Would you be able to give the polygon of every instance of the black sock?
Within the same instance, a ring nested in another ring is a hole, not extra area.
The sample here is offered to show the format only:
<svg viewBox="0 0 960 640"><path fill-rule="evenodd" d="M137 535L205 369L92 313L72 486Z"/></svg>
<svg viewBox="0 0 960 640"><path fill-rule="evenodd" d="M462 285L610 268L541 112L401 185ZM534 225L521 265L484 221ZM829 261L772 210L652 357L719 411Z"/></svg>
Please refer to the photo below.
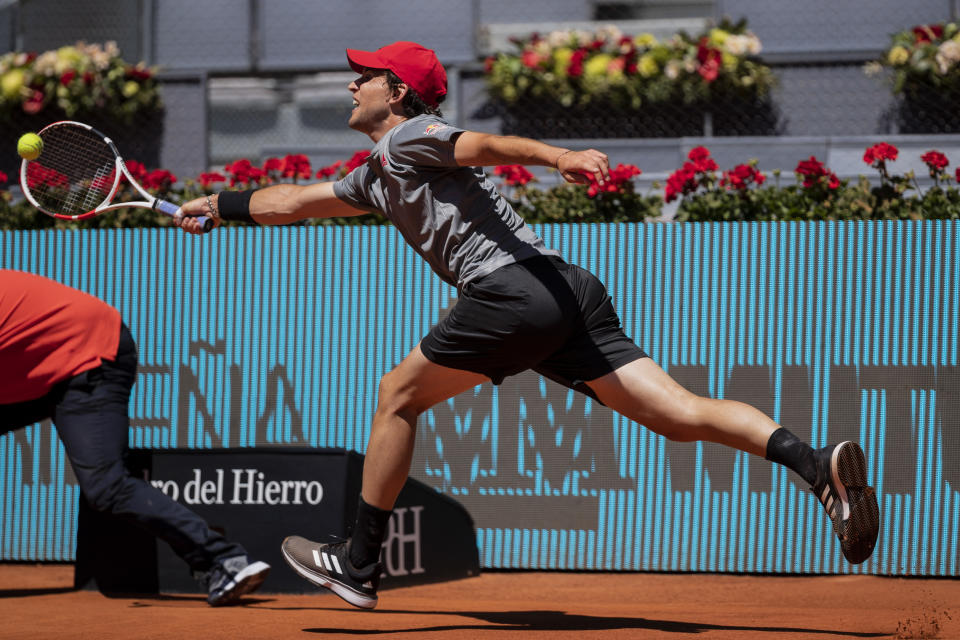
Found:
<svg viewBox="0 0 960 640"><path fill-rule="evenodd" d="M802 441L789 431L781 427L770 436L766 448L766 459L786 466L796 472L812 487L817 482L817 464L813 449L806 443Z"/></svg>
<svg viewBox="0 0 960 640"><path fill-rule="evenodd" d="M351 538L350 549L350 560L355 568L363 568L378 561L380 556L381 547L392 510L383 510L368 504L360 497L356 525Z"/></svg>

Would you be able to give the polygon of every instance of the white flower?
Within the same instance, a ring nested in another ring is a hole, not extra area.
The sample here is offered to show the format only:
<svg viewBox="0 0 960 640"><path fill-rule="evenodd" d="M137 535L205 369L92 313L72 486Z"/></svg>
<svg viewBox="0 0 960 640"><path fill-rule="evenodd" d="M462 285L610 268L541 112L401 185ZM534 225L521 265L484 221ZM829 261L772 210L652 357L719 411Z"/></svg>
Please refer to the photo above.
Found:
<svg viewBox="0 0 960 640"><path fill-rule="evenodd" d="M745 34L728 36L723 45L723 49L728 53L738 56L748 55L755 55L761 52L761 48L760 40L750 32Z"/></svg>
<svg viewBox="0 0 960 640"><path fill-rule="evenodd" d="M55 72L58 60L57 52L55 50L51 50L41 53L34 61L34 70L41 75L53 75Z"/></svg>
<svg viewBox="0 0 960 640"><path fill-rule="evenodd" d="M940 74L945 75L954 64L960 60L960 44L952 40L947 40L940 45L935 58Z"/></svg>
<svg viewBox="0 0 960 640"><path fill-rule="evenodd" d="M619 42L623 36L622 30L614 24L603 25L596 34L602 39L615 44Z"/></svg>
<svg viewBox="0 0 960 640"><path fill-rule="evenodd" d="M883 71L883 66L880 62L876 61L871 61L864 64L863 69L864 73L868 76L872 77L880 75Z"/></svg>
<svg viewBox="0 0 960 640"><path fill-rule="evenodd" d="M748 36L742 35L729 35L723 43L723 49L730 54L737 56L741 56L748 52L749 46L749 40Z"/></svg>
<svg viewBox="0 0 960 640"><path fill-rule="evenodd" d="M665 66L664 71L665 76L671 80L675 80L679 76L680 72L681 65L679 61L675 60L669 60Z"/></svg>
<svg viewBox="0 0 960 640"><path fill-rule="evenodd" d="M551 32L547 35L546 40L552 48L558 48L568 46L570 39L570 32L565 30L557 30Z"/></svg>

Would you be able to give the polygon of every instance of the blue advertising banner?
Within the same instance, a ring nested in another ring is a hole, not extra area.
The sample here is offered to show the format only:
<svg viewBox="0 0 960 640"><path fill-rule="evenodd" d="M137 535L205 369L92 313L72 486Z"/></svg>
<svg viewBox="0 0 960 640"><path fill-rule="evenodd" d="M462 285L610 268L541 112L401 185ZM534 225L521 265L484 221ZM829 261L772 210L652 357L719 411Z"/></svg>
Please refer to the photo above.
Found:
<svg viewBox="0 0 960 640"><path fill-rule="evenodd" d="M869 476L881 503L881 531L874 557L859 567L845 563L820 505L798 477L761 459L711 444L671 442L579 395L531 373L478 387L424 413L411 475L464 504L475 521L481 566L490 568L958 575L960 516L960 375L957 367L960 308L960 223L953 221L553 225L537 227L548 244L605 281L628 334L680 383L700 394L750 402L815 446L847 439L860 441L869 459ZM391 227L228 228L198 239L169 229L0 232L0 267L33 271L94 294L120 309L140 348L140 370L131 405L131 446L144 448L335 447L364 452L379 381L456 302L456 291L439 280ZM53 427L46 422L0 437L0 560L73 560L78 492Z"/></svg>

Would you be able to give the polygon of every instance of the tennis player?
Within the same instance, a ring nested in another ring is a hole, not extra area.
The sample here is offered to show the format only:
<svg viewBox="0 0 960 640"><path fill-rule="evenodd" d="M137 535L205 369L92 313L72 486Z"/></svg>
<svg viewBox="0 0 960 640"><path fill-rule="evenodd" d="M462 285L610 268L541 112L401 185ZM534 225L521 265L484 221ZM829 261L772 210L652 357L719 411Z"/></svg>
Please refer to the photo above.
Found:
<svg viewBox="0 0 960 640"><path fill-rule="evenodd" d="M132 477L124 464L129 434L128 405L137 370L137 348L118 311L95 297L41 276L19 271L0 269L0 435L45 419L53 420L84 497L92 508L130 521L165 541L187 563L208 594L208 604L215 606L230 604L259 587L271 569L267 563L250 561L244 548L210 529L204 520L140 478Z"/></svg>
<svg viewBox="0 0 960 640"><path fill-rule="evenodd" d="M418 416L434 405L487 381L500 384L505 378L529 369L581 392L673 441L714 441L786 465L806 481L826 508L847 559L856 564L869 558L878 535L879 513L874 491L866 485L865 455L854 441L815 450L755 408L739 402L698 397L680 386L625 335L603 284L593 274L563 260L513 211L479 166L521 164L554 167L568 182L585 183L591 175L602 185L609 179L608 156L594 149L575 151L528 139L465 131L444 121L438 108L447 91L446 74L433 51L411 42L395 42L376 51L347 50L348 63L359 75L349 86L354 105L348 126L369 136L375 144L367 161L340 181L307 185L277 185L253 191L227 191L186 203L179 224L190 233L200 232L195 216L209 215L220 220L242 220L264 225L285 224L309 218L359 215L374 210L384 213L442 280L458 288L458 302L448 316L430 331L399 365L383 376L366 454L357 522L349 541L323 545L296 536L285 539L282 549L287 562L305 579L330 589L356 607L374 608L381 569L378 561L391 510L410 470Z"/></svg>

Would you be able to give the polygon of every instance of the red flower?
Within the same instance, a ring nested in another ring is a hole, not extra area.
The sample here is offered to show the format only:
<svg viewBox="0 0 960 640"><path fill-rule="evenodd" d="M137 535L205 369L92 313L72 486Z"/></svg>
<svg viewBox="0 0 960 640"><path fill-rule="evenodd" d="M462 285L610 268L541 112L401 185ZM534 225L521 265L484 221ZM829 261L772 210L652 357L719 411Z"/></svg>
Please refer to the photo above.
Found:
<svg viewBox="0 0 960 640"><path fill-rule="evenodd" d="M887 160L895 161L898 156L898 149L892 145L882 142L874 145L866 149L863 160L867 164L876 167L881 165Z"/></svg>
<svg viewBox="0 0 960 640"><path fill-rule="evenodd" d="M88 86L94 83L94 74L89 71L85 71L82 77L84 84Z"/></svg>
<svg viewBox="0 0 960 640"><path fill-rule="evenodd" d="M812 188L819 185L825 185L832 190L840 186L839 178L812 155L809 160L799 162L794 172L804 176L803 185L806 188Z"/></svg>
<svg viewBox="0 0 960 640"><path fill-rule="evenodd" d="M343 165L343 161L338 161L328 166L319 169L316 175L317 178L325 178L333 176L337 174L339 169Z"/></svg>
<svg viewBox="0 0 960 640"><path fill-rule="evenodd" d="M45 95L41 90L33 89L30 95L22 104L22 108L25 113L32 115L36 114L41 111L44 105Z"/></svg>
<svg viewBox="0 0 960 640"><path fill-rule="evenodd" d="M949 164L947 157L941 152L935 150L931 150L921 156L921 160L930 168L931 175L938 174L944 170Z"/></svg>
<svg viewBox="0 0 960 640"><path fill-rule="evenodd" d="M218 172L205 172L198 175L197 182L205 189L209 189L214 183L225 182L227 178Z"/></svg>
<svg viewBox="0 0 960 640"><path fill-rule="evenodd" d="M68 86L72 80L76 77L76 71L72 70L68 70L61 74L59 81L62 86Z"/></svg>
<svg viewBox="0 0 960 640"><path fill-rule="evenodd" d="M225 170L230 176L230 185L259 183L262 178L266 177L266 173L261 169L252 165L248 159L241 159L229 164L225 166Z"/></svg>
<svg viewBox="0 0 960 640"><path fill-rule="evenodd" d="M501 165L494 168L494 175L502 176L505 184L511 186L522 186L534 180L534 176L522 165Z"/></svg>
<svg viewBox="0 0 960 640"><path fill-rule="evenodd" d="M722 62L722 54L720 50L712 47L707 46L709 41L707 37L703 37L698 44L697 58L700 64L697 71L707 83L713 82L719 74Z"/></svg>
<svg viewBox="0 0 960 640"><path fill-rule="evenodd" d="M40 186L44 186L62 188L66 189L69 185L69 180L67 176L63 174L38 163L32 162L28 164L27 175L27 184L29 189L34 189Z"/></svg>
<svg viewBox="0 0 960 640"><path fill-rule="evenodd" d="M758 170L754 166L747 164L740 164L730 171L724 172L723 177L720 184L730 189L741 191L746 191L751 184L762 185L766 178L765 175Z"/></svg>
<svg viewBox="0 0 960 640"><path fill-rule="evenodd" d="M955 177L957 182L960 183L960 168L959 166L956 170L956 172Z"/></svg>
<svg viewBox="0 0 960 640"><path fill-rule="evenodd" d="M267 159L266 159L263 165L262 170L267 173L272 172L281 172L283 164L279 158L272 157Z"/></svg>
<svg viewBox="0 0 960 640"><path fill-rule="evenodd" d="M679 196L683 196L693 192L697 189L697 172L695 166L689 162L685 162L683 166L668 177L665 188L665 198L667 202L671 202Z"/></svg>
<svg viewBox="0 0 960 640"><path fill-rule="evenodd" d="M545 57L531 50L527 50L523 52L521 59L522 64L527 67L533 69L537 69L546 59Z"/></svg>
<svg viewBox="0 0 960 640"><path fill-rule="evenodd" d="M943 36L943 26L938 24L934 24L932 25L920 25L913 27L912 31L915 38L915 44L919 45L929 43L935 40L940 40Z"/></svg>
<svg viewBox="0 0 960 640"><path fill-rule="evenodd" d="M488 56L484 62L484 72L489 75L492 71L495 60L495 56Z"/></svg>
<svg viewBox="0 0 960 640"><path fill-rule="evenodd" d="M147 175L147 171L143 164L134 160L124 161L127 168L132 177L138 182L142 183Z"/></svg>
<svg viewBox="0 0 960 640"><path fill-rule="evenodd" d="M701 145L690 150L688 154L688 159L692 162L696 172L701 173L718 170L718 166L714 160L710 156L710 151Z"/></svg>
<svg viewBox="0 0 960 640"><path fill-rule="evenodd" d="M588 52L586 49L581 48L576 50L572 55L567 70L567 74L572 77L578 77L582 75L583 71L583 61Z"/></svg>
<svg viewBox="0 0 960 640"><path fill-rule="evenodd" d="M0 171L0 184L4 184L8 181L8 177L7 174L2 171Z"/></svg>
<svg viewBox="0 0 960 640"><path fill-rule="evenodd" d="M364 163L370 155L370 150L358 150L353 155L344 165L346 172L349 173Z"/></svg>
<svg viewBox="0 0 960 640"><path fill-rule="evenodd" d="M308 179L312 176L312 171L309 159L304 154L289 154L282 159L280 170L283 178L299 178Z"/></svg>
<svg viewBox="0 0 960 640"><path fill-rule="evenodd" d="M134 66L128 66L125 70L125 76L137 81L142 81L150 79L153 75L150 70Z"/></svg>
<svg viewBox="0 0 960 640"><path fill-rule="evenodd" d="M631 182L633 177L642 174L641 170L637 167L633 165L625 165L621 163L614 168L610 169L609 173L610 179L602 186L598 183L593 175L589 175L589 184L587 192L588 197L594 197L602 191L612 193L619 192L623 192L624 185Z"/></svg>
<svg viewBox="0 0 960 640"><path fill-rule="evenodd" d="M144 187L148 189L167 190L177 181L177 177L169 171L165 169L157 169L148 173L144 179Z"/></svg>

